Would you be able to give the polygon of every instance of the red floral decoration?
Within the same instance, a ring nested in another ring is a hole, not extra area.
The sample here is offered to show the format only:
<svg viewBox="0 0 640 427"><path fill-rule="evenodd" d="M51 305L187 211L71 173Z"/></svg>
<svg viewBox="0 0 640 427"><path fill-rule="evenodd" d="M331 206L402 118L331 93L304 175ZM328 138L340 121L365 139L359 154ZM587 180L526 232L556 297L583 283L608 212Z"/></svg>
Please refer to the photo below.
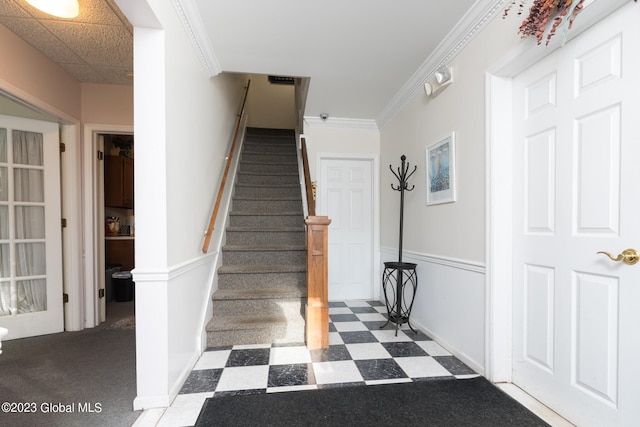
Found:
<svg viewBox="0 0 640 427"><path fill-rule="evenodd" d="M546 32L546 45L548 45L551 38L561 24L565 24L564 35L566 38L566 31L571 28L576 16L579 14L583 7L584 0L534 0L533 4L529 10L529 15L522 23L518 32L524 38L531 36L535 36L539 45L544 40ZM522 15L525 4L527 0L520 0L511 2L504 12L504 18L516 3L519 3L518 15Z"/></svg>
<svg viewBox="0 0 640 427"><path fill-rule="evenodd" d="M552 37L556 32L557 28L564 22L568 30L571 28L575 18L582 9L584 0L534 0L529 12L528 16L522 23L518 32L524 38L535 35L538 45L545 39L546 32L546 44L548 45ZM517 2L513 0L503 13L505 17L511 9ZM519 7L518 16L523 13L525 0L519 1Z"/></svg>

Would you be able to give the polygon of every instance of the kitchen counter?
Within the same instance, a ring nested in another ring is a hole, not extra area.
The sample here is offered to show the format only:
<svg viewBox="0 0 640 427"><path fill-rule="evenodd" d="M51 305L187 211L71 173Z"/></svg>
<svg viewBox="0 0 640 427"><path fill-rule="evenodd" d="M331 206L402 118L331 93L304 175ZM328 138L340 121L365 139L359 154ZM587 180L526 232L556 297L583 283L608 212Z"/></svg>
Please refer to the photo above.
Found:
<svg viewBox="0 0 640 427"><path fill-rule="evenodd" d="M116 235L105 235L105 240L134 240L135 236L133 235L120 234Z"/></svg>

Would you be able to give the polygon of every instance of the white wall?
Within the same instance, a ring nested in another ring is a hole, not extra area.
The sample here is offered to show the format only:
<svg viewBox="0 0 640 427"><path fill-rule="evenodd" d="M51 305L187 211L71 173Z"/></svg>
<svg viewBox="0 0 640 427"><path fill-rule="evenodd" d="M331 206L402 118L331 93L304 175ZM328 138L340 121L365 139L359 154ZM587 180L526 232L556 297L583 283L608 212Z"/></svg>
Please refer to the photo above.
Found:
<svg viewBox="0 0 640 427"><path fill-rule="evenodd" d="M476 261L484 262L485 204L485 71L499 58L520 42L517 32L518 25L511 19L503 19L499 12L491 23L451 61L454 82L435 97L429 98L423 92L419 92L402 111L381 129L382 153L381 165L398 164L401 154L407 155L407 160L418 166L413 182L417 187L406 200L405 226L413 231L405 236L404 245L408 250ZM440 140L455 131L456 149L456 183L457 199L456 203L426 206L426 147ZM383 185L382 201L383 210L381 214L383 223L397 221L398 213L393 203L384 203L396 196L390 191L385 192ZM390 230L382 230L382 246L394 245L398 237Z"/></svg>
<svg viewBox="0 0 640 427"><path fill-rule="evenodd" d="M312 181L317 180L317 158L319 153L350 154L366 154L378 157L380 153L380 136L379 131L368 126L359 127L352 124L346 126L342 121L334 125L331 118L326 123L313 119L305 118L304 127L304 136L307 146L308 153L310 174Z"/></svg>
<svg viewBox="0 0 640 427"><path fill-rule="evenodd" d="M0 89L5 91L54 115L67 116L80 119L80 107L81 85L76 79L26 42L19 38L4 26L0 25L0 59L3 65L0 69Z"/></svg>
<svg viewBox="0 0 640 427"><path fill-rule="evenodd" d="M485 364L485 191L486 186L485 151L485 72L494 63L521 42L517 32L520 19L514 12L505 20L500 11L487 26L463 49L448 64L453 68L453 83L435 97L427 98L422 90L381 129L381 230L382 262L394 260L397 255L398 239L397 226L399 219L398 194L390 189L388 183L395 180L388 169L389 164L399 165L401 154L418 169L410 183L415 185L415 190L405 194L404 240L405 261L418 263L419 284L412 318L434 337L469 364L482 372ZM458 199L454 203L426 206L426 147L440 140L455 131L456 190Z"/></svg>
<svg viewBox="0 0 640 427"><path fill-rule="evenodd" d="M133 125L134 114L133 86L97 84L92 84L84 83L80 85L82 90L81 95L82 121L86 123L115 124L118 125Z"/></svg>
<svg viewBox="0 0 640 427"><path fill-rule="evenodd" d="M247 111L249 119L248 126L281 129L294 129L296 124L295 105L295 85L271 84L268 80L268 75L262 75L254 74L250 76L251 80L250 90L247 100Z"/></svg>
<svg viewBox="0 0 640 427"><path fill-rule="evenodd" d="M171 3L160 0L149 0L147 8L135 9L132 4L122 3L123 10L134 25L134 37L136 166L135 174L136 214L136 267L133 273L136 284L137 374L137 396L133 406L137 409L168 406L198 358L204 345L201 332L206 321L208 301L211 295L213 272L217 257L216 248L211 248L208 254L202 255L203 233L207 226L235 127L236 116L247 80L241 75L219 75L212 78L205 72ZM155 21L156 28L149 28L148 22Z"/></svg>

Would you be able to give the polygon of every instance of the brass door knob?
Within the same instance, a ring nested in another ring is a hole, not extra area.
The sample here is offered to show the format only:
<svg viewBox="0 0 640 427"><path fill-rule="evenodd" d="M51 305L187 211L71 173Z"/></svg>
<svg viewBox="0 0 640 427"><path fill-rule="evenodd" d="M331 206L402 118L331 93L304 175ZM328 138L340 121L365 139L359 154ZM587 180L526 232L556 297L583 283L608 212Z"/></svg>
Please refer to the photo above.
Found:
<svg viewBox="0 0 640 427"><path fill-rule="evenodd" d="M617 262L621 261L629 265L637 264L640 260L640 254L637 250L630 248L631 249L626 249L616 257L609 253L604 251L596 252L599 254L603 254L607 256L612 260Z"/></svg>

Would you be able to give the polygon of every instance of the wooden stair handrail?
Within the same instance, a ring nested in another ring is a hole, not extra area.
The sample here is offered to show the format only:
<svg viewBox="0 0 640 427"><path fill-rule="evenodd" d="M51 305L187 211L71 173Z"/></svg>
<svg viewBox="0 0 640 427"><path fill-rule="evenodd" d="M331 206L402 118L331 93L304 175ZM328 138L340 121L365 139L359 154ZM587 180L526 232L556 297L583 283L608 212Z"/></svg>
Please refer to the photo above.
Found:
<svg viewBox="0 0 640 427"><path fill-rule="evenodd" d="M210 219L208 227L205 233L205 237L202 249L203 253L207 253L214 228L223 193L226 185L227 178L236 144L241 124L245 109L246 102L251 80L248 80L245 91L240 111L236 125L234 135L228 156L227 155L225 168L222 179L220 183L216 200Z"/></svg>
<svg viewBox="0 0 640 427"><path fill-rule="evenodd" d="M308 209L308 215L312 217L316 215L315 210L315 199L313 193L312 183L311 183L309 166L307 150L306 142L305 138L301 138L301 146L303 166L305 184L306 192L307 205Z"/></svg>

